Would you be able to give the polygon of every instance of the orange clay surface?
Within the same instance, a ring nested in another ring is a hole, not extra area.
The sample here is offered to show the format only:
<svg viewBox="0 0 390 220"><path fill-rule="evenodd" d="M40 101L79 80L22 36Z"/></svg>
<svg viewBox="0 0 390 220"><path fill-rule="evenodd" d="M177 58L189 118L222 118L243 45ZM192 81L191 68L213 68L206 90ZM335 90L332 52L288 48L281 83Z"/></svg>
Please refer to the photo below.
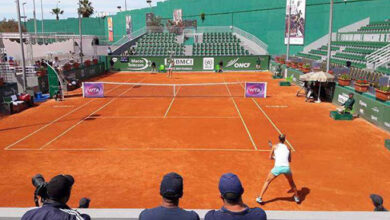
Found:
<svg viewBox="0 0 390 220"><path fill-rule="evenodd" d="M314 104L305 102L303 97L296 97L297 87L280 87L277 80L273 80L270 73L175 73L173 79L167 79L164 74L126 73L122 72L104 76L97 80L115 82L173 83L233 82L253 81L268 82L268 99L242 98L243 91L240 85L209 87L201 89L177 88L178 96L174 99L168 95L172 90L165 87L106 86L106 99L87 99L80 97L81 89L73 92L74 96L62 102L49 101L33 108L0 119L0 207L33 207L31 177L39 172L49 179L57 174L72 174L75 178L70 205L75 207L81 197L90 197L92 208L149 208L160 204L159 183L164 174L175 170L184 177L184 196L180 204L186 209L215 209L221 206L218 189L218 180L222 173L235 172L241 179L245 188L243 199L250 206L257 206L255 200L269 171L273 166L273 161L269 160L268 140L277 141L278 130L286 134L289 142L295 150L291 164L295 180L304 200L300 206L292 202L287 181L283 176L273 182L264 197L268 202L262 207L267 210L373 210L369 198L370 193L381 194L385 199L385 208L390 197L390 153L384 146L384 140L390 138L390 134L361 119L350 121L334 121L329 116L329 112L337 107L329 103Z"/></svg>

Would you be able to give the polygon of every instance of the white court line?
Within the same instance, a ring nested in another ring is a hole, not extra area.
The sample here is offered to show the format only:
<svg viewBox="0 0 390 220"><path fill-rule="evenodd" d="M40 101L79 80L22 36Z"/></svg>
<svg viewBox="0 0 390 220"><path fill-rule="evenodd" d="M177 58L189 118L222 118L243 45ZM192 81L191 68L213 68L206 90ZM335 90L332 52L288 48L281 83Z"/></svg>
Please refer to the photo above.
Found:
<svg viewBox="0 0 390 220"><path fill-rule="evenodd" d="M166 116L168 117L160 116L92 116L88 118L95 119L161 119L165 118L172 119L237 119L240 117L236 116Z"/></svg>
<svg viewBox="0 0 390 220"><path fill-rule="evenodd" d="M101 110L103 109L110 104L115 100L118 98L114 98L102 106L98 109L93 112L89 115L81 120L77 123L70 127L59 135L57 136L53 139L48 142L40 147L39 149L41 150L45 148L45 147L49 145L58 139L63 136L71 130L83 122L91 116L95 114ZM129 88L119 95L119 97L126 93L127 92L134 88L134 86ZM147 78L146 77L141 80L142 81Z"/></svg>
<svg viewBox="0 0 390 220"><path fill-rule="evenodd" d="M10 148L24 140L25 140L38 132L48 127L65 117L80 109L85 106L94 101L96 101L96 99L93 99L84 104L71 111L49 123L43 126L26 136L11 144L5 147L4 150L9 150ZM119 87L121 86L119 85L115 87L108 91L106 92L110 92Z"/></svg>
<svg viewBox="0 0 390 220"><path fill-rule="evenodd" d="M269 152L272 150L263 150L245 149L233 149L226 148L228 149L218 148L119 148L119 150L126 151L220 151L218 152L222 151L227 152L225 151L232 152Z"/></svg>
<svg viewBox="0 0 390 220"><path fill-rule="evenodd" d="M174 97L173 97L171 102L169 106L168 105L168 109L167 109L165 114L164 117L165 118L166 118L175 100L176 96L174 93ZM176 95L180 90L181 88L180 86L178 90L176 94L176 92L175 90Z"/></svg>
<svg viewBox="0 0 390 220"><path fill-rule="evenodd" d="M219 152L269 152L272 150L267 150L241 149L229 148L225 149L221 148L116 148L112 149L104 148L61 148L49 149L45 149L39 150L41 149L25 148L16 148L14 149L10 149L7 151L117 151L170 151L193 151L208 152L212 151Z"/></svg>
<svg viewBox="0 0 390 220"><path fill-rule="evenodd" d="M260 106L254 98L252 98L252 101L255 103L258 108L264 115L269 121L272 125L277 131L279 134L283 134L282 133L270 118ZM293 151L295 151L295 150L289 141L286 138L286 143L290 146Z"/></svg>
<svg viewBox="0 0 390 220"><path fill-rule="evenodd" d="M252 144L255 150L259 150L258 149L256 145L248 128L241 114L240 110L239 110L237 105L230 91L230 90L226 84L225 85L226 87L228 92L231 97L231 99L234 105L241 120L247 133ZM225 82L225 79L224 80Z"/></svg>
<svg viewBox="0 0 390 220"><path fill-rule="evenodd" d="M43 126L31 133L15 142L11 144L4 148L4 150L8 150L15 145L21 142L35 134L44 129L47 127L48 127L65 117L80 109L85 106L94 101L96 100L90 100L88 102L69 112L56 119L49 123Z"/></svg>
<svg viewBox="0 0 390 220"><path fill-rule="evenodd" d="M269 121L277 131L279 134L283 134L282 133L273 122L270 118L260 106L254 98L251 98L253 102L257 105L258 108ZM294 152L296 151L286 137L286 142L291 148ZM245 89L243 85L241 84L240 83L241 87Z"/></svg>

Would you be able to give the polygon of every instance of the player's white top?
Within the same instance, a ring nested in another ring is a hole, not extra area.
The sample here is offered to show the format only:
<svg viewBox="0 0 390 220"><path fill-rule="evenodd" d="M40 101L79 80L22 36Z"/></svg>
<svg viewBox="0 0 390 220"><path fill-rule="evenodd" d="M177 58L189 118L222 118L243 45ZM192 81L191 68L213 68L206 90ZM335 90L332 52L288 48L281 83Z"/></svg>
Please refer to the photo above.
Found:
<svg viewBox="0 0 390 220"><path fill-rule="evenodd" d="M284 166L290 167L289 166L289 156L290 152L285 144L280 143L278 144L277 144L275 149L274 151L275 167Z"/></svg>

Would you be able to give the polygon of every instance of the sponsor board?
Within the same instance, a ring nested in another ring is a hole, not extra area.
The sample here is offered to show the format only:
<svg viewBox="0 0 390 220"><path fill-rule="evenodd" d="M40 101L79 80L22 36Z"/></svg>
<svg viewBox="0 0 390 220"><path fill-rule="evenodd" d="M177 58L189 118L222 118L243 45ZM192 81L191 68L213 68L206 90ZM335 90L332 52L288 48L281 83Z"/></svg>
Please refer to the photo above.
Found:
<svg viewBox="0 0 390 220"><path fill-rule="evenodd" d="M127 59L123 56L108 56L108 60L114 61L114 68L123 71L146 71L151 69L150 64L153 62L155 62L157 66L163 65L167 68L171 59L175 60L174 61L174 71L210 71L214 70L216 64L220 62L224 62L224 70L242 71L256 70L256 63L260 58L261 62L261 68L267 69L269 65L269 56L249 56L237 57L233 56L227 57L228 56L202 57L175 57L171 58L167 57L139 56L128 56ZM146 67L146 63L145 59L148 60L148 67ZM125 61L128 59L128 62Z"/></svg>
<svg viewBox="0 0 390 220"><path fill-rule="evenodd" d="M214 68L214 58L203 58L203 70L213 70Z"/></svg>
<svg viewBox="0 0 390 220"><path fill-rule="evenodd" d="M88 98L100 98L104 97L104 87L103 83L83 83L83 97Z"/></svg>
<svg viewBox="0 0 390 220"><path fill-rule="evenodd" d="M372 107L374 108L371 108L374 112L379 113L379 109L376 107Z"/></svg>
<svg viewBox="0 0 390 220"><path fill-rule="evenodd" d="M338 95L338 102L341 104L343 104L348 100L349 96L347 94L343 93L342 93Z"/></svg>
<svg viewBox="0 0 390 220"><path fill-rule="evenodd" d="M245 97L252 98L266 98L267 88L267 83L263 82L246 82L245 87Z"/></svg>
<svg viewBox="0 0 390 220"><path fill-rule="evenodd" d="M225 66L226 68L233 67L237 69L246 69L251 67L251 63L249 62L239 62L240 60L240 58L237 58L233 59L229 61L228 62L226 66Z"/></svg>
<svg viewBox="0 0 390 220"><path fill-rule="evenodd" d="M363 102L364 101L359 100L359 105L365 107L367 107L367 103Z"/></svg>
<svg viewBox="0 0 390 220"><path fill-rule="evenodd" d="M130 58L130 59L127 64L127 69L130 70L135 70L133 71L140 70L145 70L149 67L151 63L148 59L144 58Z"/></svg>
<svg viewBox="0 0 390 220"><path fill-rule="evenodd" d="M174 66L193 66L194 64L194 59L190 58L172 58L174 62ZM166 58L165 57L164 63L167 67L169 64L170 59Z"/></svg>

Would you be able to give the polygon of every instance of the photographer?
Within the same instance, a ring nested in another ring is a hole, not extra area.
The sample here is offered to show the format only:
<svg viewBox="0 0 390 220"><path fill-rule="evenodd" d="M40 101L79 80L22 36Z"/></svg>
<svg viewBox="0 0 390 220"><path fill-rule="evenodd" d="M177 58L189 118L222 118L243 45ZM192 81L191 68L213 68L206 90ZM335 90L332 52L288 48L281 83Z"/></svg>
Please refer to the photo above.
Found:
<svg viewBox="0 0 390 220"><path fill-rule="evenodd" d="M88 220L91 218L87 215L83 215L72 209L66 205L70 197L72 187L74 183L73 177L69 175L59 175L52 178L49 183L45 183L43 177L40 175L36 175L33 179L33 183L36 188L36 191L34 195L36 205L39 205L38 196L41 197L41 200L43 203L42 207L28 211L23 215L22 220L84 220Z"/></svg>

